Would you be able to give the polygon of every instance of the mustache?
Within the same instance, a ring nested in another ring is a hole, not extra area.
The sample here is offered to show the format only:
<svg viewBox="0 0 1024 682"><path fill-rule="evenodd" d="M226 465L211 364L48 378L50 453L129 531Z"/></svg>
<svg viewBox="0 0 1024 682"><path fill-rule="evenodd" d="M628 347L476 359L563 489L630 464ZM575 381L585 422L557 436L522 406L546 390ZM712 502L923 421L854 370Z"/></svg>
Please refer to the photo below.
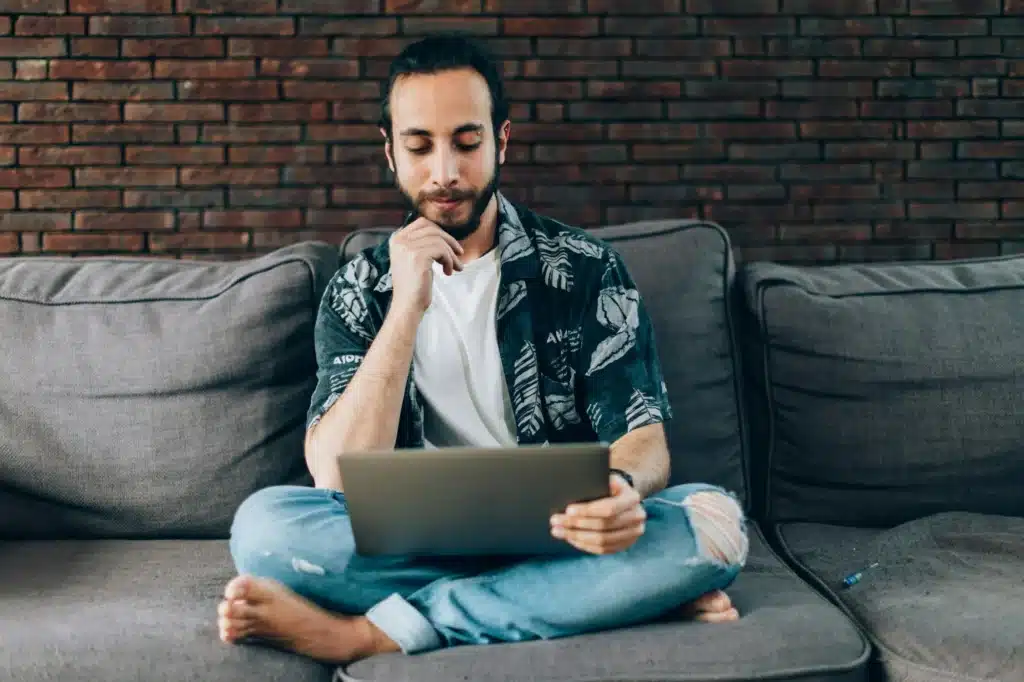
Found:
<svg viewBox="0 0 1024 682"><path fill-rule="evenodd" d="M472 191L464 190L443 190L422 195L422 200L429 201L455 201L469 199L475 196Z"/></svg>

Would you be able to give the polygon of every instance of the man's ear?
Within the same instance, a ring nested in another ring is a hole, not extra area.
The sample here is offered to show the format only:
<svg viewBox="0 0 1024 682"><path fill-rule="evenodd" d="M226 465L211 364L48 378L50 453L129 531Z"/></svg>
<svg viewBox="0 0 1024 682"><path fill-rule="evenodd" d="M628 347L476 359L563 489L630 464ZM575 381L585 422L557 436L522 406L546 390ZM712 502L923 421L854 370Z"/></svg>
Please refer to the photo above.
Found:
<svg viewBox="0 0 1024 682"><path fill-rule="evenodd" d="M380 128L380 132L385 139L385 153L390 171L395 173L395 168L392 143L388 136L387 132L384 128Z"/></svg>
<svg viewBox="0 0 1024 682"><path fill-rule="evenodd" d="M507 146L509 141L510 131L510 120L506 120L500 127L496 142L498 149L498 153L499 163L504 164L505 160Z"/></svg>

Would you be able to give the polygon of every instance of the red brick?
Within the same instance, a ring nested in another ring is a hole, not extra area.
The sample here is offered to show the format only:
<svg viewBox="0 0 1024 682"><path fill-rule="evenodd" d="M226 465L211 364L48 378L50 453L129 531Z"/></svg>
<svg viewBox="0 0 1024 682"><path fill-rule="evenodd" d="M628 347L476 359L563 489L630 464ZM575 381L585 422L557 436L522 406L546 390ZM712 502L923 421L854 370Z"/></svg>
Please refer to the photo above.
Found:
<svg viewBox="0 0 1024 682"><path fill-rule="evenodd" d="M172 83L130 82L117 83L109 82L80 82L73 83L72 98L76 100L91 101L145 101L174 99L174 90Z"/></svg>
<svg viewBox="0 0 1024 682"><path fill-rule="evenodd" d="M266 38L262 39L230 38L228 44L228 54L233 57L320 57L328 55L328 45L326 39L304 37L300 39L294 38Z"/></svg>
<svg viewBox="0 0 1024 682"><path fill-rule="evenodd" d="M80 35L85 34L85 18L65 16L58 17L46 16L20 16L15 23L15 33L20 36L47 36Z"/></svg>
<svg viewBox="0 0 1024 682"><path fill-rule="evenodd" d="M184 186L222 185L276 185L279 180L279 172L277 168L250 167L244 168L208 167L190 167L182 168L180 184Z"/></svg>
<svg viewBox="0 0 1024 682"><path fill-rule="evenodd" d="M779 139L794 138L796 131L794 124L778 122L768 123L756 122L758 123L712 123L707 125L707 133L711 138L728 139L759 139L770 138Z"/></svg>
<svg viewBox="0 0 1024 682"><path fill-rule="evenodd" d="M19 250L19 240L17 234L3 233L5 234L0 234L0 253L7 254L17 253ZM1 206L4 200L0 199L0 204Z"/></svg>
<svg viewBox="0 0 1024 682"><path fill-rule="evenodd" d="M65 55L65 44L62 38L12 37L0 37L0 58L58 57Z"/></svg>
<svg viewBox="0 0 1024 682"><path fill-rule="evenodd" d="M185 100L274 100L279 98L278 83L268 81L224 80L189 80L179 84L180 99Z"/></svg>
<svg viewBox="0 0 1024 682"><path fill-rule="evenodd" d="M23 124L0 124L0 144L13 144L26 145L39 144L66 143L70 141L67 125Z"/></svg>
<svg viewBox="0 0 1024 682"><path fill-rule="evenodd" d="M114 121L120 120L120 112L118 106L114 104L50 103L31 102L20 104L18 110L19 121L31 122Z"/></svg>
<svg viewBox="0 0 1024 682"><path fill-rule="evenodd" d="M288 185L322 185L343 184L372 185L377 183L380 177L379 168L342 165L336 166L328 165L326 166L294 166L284 167L283 182Z"/></svg>
<svg viewBox="0 0 1024 682"><path fill-rule="evenodd" d="M268 143L299 142L301 131L298 125L268 125L260 126L244 125L243 126L208 124L203 126L202 143L239 143L243 144Z"/></svg>
<svg viewBox="0 0 1024 682"><path fill-rule="evenodd" d="M414 14L435 12L444 13L476 13L482 11L482 0L383 0L384 12L391 13Z"/></svg>
<svg viewBox="0 0 1024 682"><path fill-rule="evenodd" d="M901 141L860 141L845 143L826 143L823 156L828 159L841 160L912 159L916 158L916 147L914 143Z"/></svg>
<svg viewBox="0 0 1024 682"><path fill-rule="evenodd" d="M327 162L327 152L325 146L305 145L284 145L280 146L264 146L246 147L232 146L228 152L230 164L244 164L248 165L269 164L322 164Z"/></svg>
<svg viewBox="0 0 1024 682"><path fill-rule="evenodd" d="M202 58L221 57L225 55L225 47L222 39L208 38L141 39L134 39L128 38L123 40L122 49L123 56L127 58L155 57L162 58Z"/></svg>
<svg viewBox="0 0 1024 682"><path fill-rule="evenodd" d="M999 121L908 121L907 126L907 137L912 138L980 138L989 137L994 138L999 136Z"/></svg>
<svg viewBox="0 0 1024 682"><path fill-rule="evenodd" d="M596 35L599 31L599 21L596 17L574 18L526 18L510 17L504 19L503 26L505 35L540 36L557 36L576 37L586 35Z"/></svg>
<svg viewBox="0 0 1024 682"><path fill-rule="evenodd" d="M109 252L142 251L145 244L143 234L86 234L44 233L41 247L46 251L63 252Z"/></svg>
<svg viewBox="0 0 1024 682"><path fill-rule="evenodd" d="M136 14L168 14L173 12L173 0L69 0L69 8L72 13L81 14L115 14L119 13Z"/></svg>
<svg viewBox="0 0 1024 682"><path fill-rule="evenodd" d="M69 99L68 92L68 84L52 82L4 82L2 86L2 96L14 101L64 101Z"/></svg>
<svg viewBox="0 0 1024 682"><path fill-rule="evenodd" d="M262 59L260 63L260 75L290 78L330 79L337 78L356 78L359 74L359 64L358 60L325 59L321 60L313 59L296 60Z"/></svg>
<svg viewBox="0 0 1024 682"><path fill-rule="evenodd" d="M0 35L10 34L11 30L12 24L12 19L7 16L0 16Z"/></svg>
<svg viewBox="0 0 1024 682"><path fill-rule="evenodd" d="M49 189L45 190L23 190L19 192L19 206L23 209L68 209L91 208L117 208L120 204L120 192L116 190L76 190L68 189L56 190Z"/></svg>
<svg viewBox="0 0 1024 682"><path fill-rule="evenodd" d="M10 213L0 214L0 232L23 231L58 231L71 229L71 214L69 213L19 211Z"/></svg>
<svg viewBox="0 0 1024 682"><path fill-rule="evenodd" d="M997 159L1001 158L1008 159L1024 158L1024 141L1016 140L1002 140L987 142L958 142L958 154L959 158Z"/></svg>
<svg viewBox="0 0 1024 682"><path fill-rule="evenodd" d="M92 61L81 59L55 59L50 62L50 78L61 80L100 81L118 81L143 80L151 77L151 66L147 61Z"/></svg>
<svg viewBox="0 0 1024 682"><path fill-rule="evenodd" d="M813 72L813 63L809 60L726 60L721 63L721 71L723 76L729 78L772 78L805 77L810 76Z"/></svg>
<svg viewBox="0 0 1024 682"><path fill-rule="evenodd" d="M29 13L38 14L64 14L66 11L66 0L5 0L0 6L0 10L6 13L15 14Z"/></svg>
<svg viewBox="0 0 1024 682"><path fill-rule="evenodd" d="M346 17L325 16L321 17L299 17L299 34L304 35L345 36L392 36L398 33L398 19L391 17Z"/></svg>
<svg viewBox="0 0 1024 682"><path fill-rule="evenodd" d="M756 35L763 36L786 35L796 35L796 21L789 17L758 17L756 18L713 18L705 19L703 25L703 33L707 36L739 36Z"/></svg>
<svg viewBox="0 0 1024 682"><path fill-rule="evenodd" d="M286 210L265 210L204 211L202 218L202 225L204 229L227 230L232 230L253 228L262 229L292 229L301 227L303 220L302 212L298 209Z"/></svg>
<svg viewBox="0 0 1024 682"><path fill-rule="evenodd" d="M0 122L6 123L13 122L15 117L15 109L13 104L0 104Z"/></svg>
<svg viewBox="0 0 1024 682"><path fill-rule="evenodd" d="M108 125L73 123L72 140L76 143L137 143L170 142L174 141L174 129L172 125L129 123Z"/></svg>
<svg viewBox="0 0 1024 682"><path fill-rule="evenodd" d="M511 101L517 101L524 100L530 102L541 100L560 100L583 99L583 84L576 81L554 81L550 80L536 81L524 81L517 80L506 83L506 96Z"/></svg>
<svg viewBox="0 0 1024 682"><path fill-rule="evenodd" d="M408 41L395 38L339 38L332 41L332 54L350 59L360 57L379 57L390 58L399 54Z"/></svg>
<svg viewBox="0 0 1024 682"><path fill-rule="evenodd" d="M894 126L891 122L871 121L858 121L854 122L840 121L818 121L812 122L800 123L800 137L817 139L856 138L866 139L875 138L892 139L894 134Z"/></svg>
<svg viewBox="0 0 1024 682"><path fill-rule="evenodd" d="M681 161L704 160L724 157L724 147L720 141L710 140L712 141L697 141L687 144L637 144L632 149L632 156L634 161Z"/></svg>
<svg viewBox="0 0 1024 682"><path fill-rule="evenodd" d="M74 147L42 147L22 146L18 152L18 163L22 166L61 166L96 165L118 165L121 160L120 148L112 146L95 146L91 145Z"/></svg>
<svg viewBox="0 0 1024 682"><path fill-rule="evenodd" d="M89 18L89 35L142 36L152 37L163 36L175 36L188 35L190 31L190 22L188 17L182 16L157 16L147 17L111 16L99 17L94 16Z"/></svg>
<svg viewBox="0 0 1024 682"><path fill-rule="evenodd" d="M522 63L522 76L528 78L590 78L613 77L618 73L618 62L611 60L529 60Z"/></svg>
<svg viewBox="0 0 1024 682"><path fill-rule="evenodd" d="M947 260L992 257L999 255L999 245L995 243L946 242L939 242L934 245L934 259L939 260Z"/></svg>
<svg viewBox="0 0 1024 682"><path fill-rule="evenodd" d="M14 78L14 71L13 64L10 62L0 61L0 80L8 80Z"/></svg>
<svg viewBox="0 0 1024 682"><path fill-rule="evenodd" d="M248 122L317 121L322 121L328 119L328 109L325 102L306 103L245 104L229 104L229 119L233 121Z"/></svg>
<svg viewBox="0 0 1024 682"><path fill-rule="evenodd" d="M498 35L498 18L490 18L476 17L472 18L462 17L408 17L403 20L403 34L410 36L415 36L440 32L447 32L454 31L481 36Z"/></svg>
<svg viewBox="0 0 1024 682"><path fill-rule="evenodd" d="M172 186L176 184L176 172L174 168L78 168L75 172L75 178L76 186L83 187L108 186L115 187L130 186L134 187L145 186Z"/></svg>
<svg viewBox="0 0 1024 682"><path fill-rule="evenodd" d="M161 166L205 164L222 164L225 160L224 148L219 146L188 146L176 145L174 146L129 146L125 148L125 162L130 165L157 165Z"/></svg>
<svg viewBox="0 0 1024 682"><path fill-rule="evenodd" d="M793 199L806 200L814 199L849 200L859 200L878 199L881 195L878 184L850 184L843 184L790 185L790 194Z"/></svg>
<svg viewBox="0 0 1024 682"><path fill-rule="evenodd" d="M301 81L283 83L284 97L288 99L345 101L354 100L378 100L380 96L380 84L373 82Z"/></svg>
<svg viewBox="0 0 1024 682"><path fill-rule="evenodd" d="M3 147L0 147L0 166L6 166L13 165L17 160L16 148L12 146L7 146Z"/></svg>
<svg viewBox="0 0 1024 682"><path fill-rule="evenodd" d="M242 35L289 36L295 33L294 20L288 17L249 17L220 16L216 17L197 17L195 27L195 35Z"/></svg>
<svg viewBox="0 0 1024 682"><path fill-rule="evenodd" d="M124 121L224 121L224 105L219 103L203 104L199 103L183 104L161 103L146 104L138 103L127 103L124 107Z"/></svg>
<svg viewBox="0 0 1024 682"><path fill-rule="evenodd" d="M6 210L13 209L15 205L15 192L11 191L0 191L0 210Z"/></svg>
<svg viewBox="0 0 1024 682"><path fill-rule="evenodd" d="M576 120L602 121L611 119L626 120L643 120L660 119L662 108L659 102L617 102L597 101L595 102L576 102L569 104L568 112L571 119Z"/></svg>
<svg viewBox="0 0 1024 682"><path fill-rule="evenodd" d="M142 212L129 211L107 212L80 211L75 214L74 230L101 231L141 231L174 229L175 221L175 215L171 212L148 211Z"/></svg>
<svg viewBox="0 0 1024 682"><path fill-rule="evenodd" d="M946 202L911 202L908 206L908 216L912 219L922 219L985 220L999 218L999 204L995 202L970 202L962 201L958 202L948 201Z"/></svg>
<svg viewBox="0 0 1024 682"><path fill-rule="evenodd" d="M206 14L274 14L277 10L277 0L177 0L177 11L181 13Z"/></svg>
<svg viewBox="0 0 1024 682"><path fill-rule="evenodd" d="M158 60L154 67L154 78L183 79L228 79L247 78L255 75L255 60L247 59L233 59L229 60Z"/></svg>
<svg viewBox="0 0 1024 682"><path fill-rule="evenodd" d="M71 182L70 170L63 168L28 168L6 169L0 168L0 188L8 189L27 188L56 188L69 186Z"/></svg>
<svg viewBox="0 0 1024 682"><path fill-rule="evenodd" d="M118 39L113 38L71 38L71 48L69 54L74 57L118 57L119 53Z"/></svg>
<svg viewBox="0 0 1024 682"><path fill-rule="evenodd" d="M876 13L875 0L782 0L782 14L807 15L836 15L840 16L859 15L870 15Z"/></svg>
<svg viewBox="0 0 1024 682"><path fill-rule="evenodd" d="M166 208L189 209L217 207L224 205L224 198L222 189L187 190L167 189L136 190L127 188L124 192L124 207L129 208Z"/></svg>
<svg viewBox="0 0 1024 682"><path fill-rule="evenodd" d="M155 252L188 249L210 250L233 249L245 249L250 245L251 237L248 232L180 232L176 233L155 233L150 236L150 248Z"/></svg>

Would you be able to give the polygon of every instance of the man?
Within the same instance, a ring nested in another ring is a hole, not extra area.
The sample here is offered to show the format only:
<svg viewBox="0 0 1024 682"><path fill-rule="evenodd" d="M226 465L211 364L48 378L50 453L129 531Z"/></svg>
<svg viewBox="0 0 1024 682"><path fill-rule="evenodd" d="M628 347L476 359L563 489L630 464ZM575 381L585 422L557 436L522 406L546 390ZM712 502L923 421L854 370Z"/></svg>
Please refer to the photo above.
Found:
<svg viewBox="0 0 1024 682"><path fill-rule="evenodd" d="M239 507L232 530L231 550L240 575L227 585L219 610L219 633L225 642L262 641L326 662L342 663L385 652L417 653L448 646L552 638L645 622L682 607L699 620L721 622L739 617L724 592L746 561L747 541L741 509L732 496L710 485L694 484L668 488L669 459L663 426L671 411L646 310L619 255L602 241L507 201L496 189L511 130L498 68L478 47L459 37L437 36L410 45L393 63L381 121L386 158L411 209L409 221L384 244L363 251L335 275L322 301L315 330L318 381L310 409L305 451L315 488L279 486L257 492ZM578 557L504 563L498 559L373 558L356 556L336 456L355 450L466 445L495 446L587 440L610 442L613 473L607 498L571 507L551 520L551 533L583 551Z"/></svg>

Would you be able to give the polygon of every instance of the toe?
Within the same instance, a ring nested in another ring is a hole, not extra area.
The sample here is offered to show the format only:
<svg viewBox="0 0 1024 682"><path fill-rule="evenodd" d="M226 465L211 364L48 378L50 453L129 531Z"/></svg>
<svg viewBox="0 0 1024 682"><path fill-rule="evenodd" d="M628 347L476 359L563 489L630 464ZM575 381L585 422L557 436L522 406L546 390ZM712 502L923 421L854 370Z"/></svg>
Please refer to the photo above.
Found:
<svg viewBox="0 0 1024 682"><path fill-rule="evenodd" d="M732 608L731 601L725 592L717 590L704 595L697 600L695 604L697 612L725 612Z"/></svg>
<svg viewBox="0 0 1024 682"><path fill-rule="evenodd" d="M705 612L698 615L695 620L707 623L719 623L732 622L739 619L739 613L734 607L727 610L719 612Z"/></svg>
<svg viewBox="0 0 1024 682"><path fill-rule="evenodd" d="M225 589L224 596L228 601L242 600L246 599L250 589L251 578L247 576L237 576L228 583Z"/></svg>

